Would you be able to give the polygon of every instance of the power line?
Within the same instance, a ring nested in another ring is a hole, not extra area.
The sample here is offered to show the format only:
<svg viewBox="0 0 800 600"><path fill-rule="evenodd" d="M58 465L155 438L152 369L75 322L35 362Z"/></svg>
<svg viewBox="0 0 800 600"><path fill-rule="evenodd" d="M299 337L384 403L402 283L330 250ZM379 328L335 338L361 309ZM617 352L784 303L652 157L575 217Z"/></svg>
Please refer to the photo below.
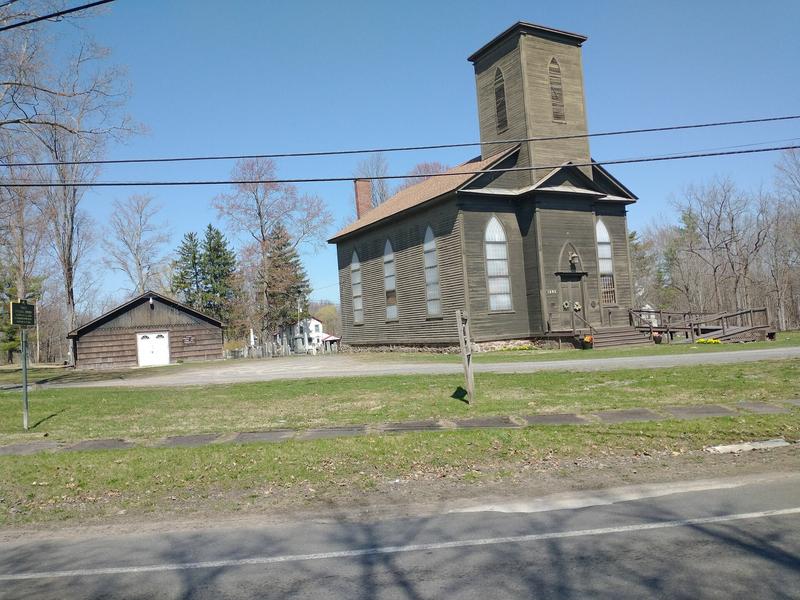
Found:
<svg viewBox="0 0 800 600"><path fill-rule="evenodd" d="M6 163L0 165L6 167L25 167L85 164L92 165L136 164L258 159L312 157L417 151L533 142L602 137L717 127L794 120L800 119L800 114L783 116L679 125L577 134L523 138L504 140L492 140L480 142L450 143L444 144L388 147L342 150L230 155L218 155L123 159L105 159L78 161L48 161L21 163Z"/></svg>
<svg viewBox="0 0 800 600"><path fill-rule="evenodd" d="M337 182L352 181L355 177L348 176L344 177L335 177L235 180L152 181L90 182L81 181L69 182L4 182L5 187L138 187L149 186L158 187L231 185L238 184L285 184ZM612 165L670 161L709 157L740 155L800 149L800 145L792 145L742 150L668 155L576 163L569 163L569 166L580 167L598 165ZM466 175L499 174L507 172L514 172L544 170L551 170L567 166L566 164L532 167L513 167L498 169L463 171L455 173L442 173L411 175L393 175L362 177L357 179L376 180L440 177Z"/></svg>
<svg viewBox="0 0 800 600"><path fill-rule="evenodd" d="M15 23L0 28L0 32L5 31L46 20L63 16L112 2L115 0L99 0L94 2L55 12L28 20ZM11 3L8 1L4 6Z"/></svg>

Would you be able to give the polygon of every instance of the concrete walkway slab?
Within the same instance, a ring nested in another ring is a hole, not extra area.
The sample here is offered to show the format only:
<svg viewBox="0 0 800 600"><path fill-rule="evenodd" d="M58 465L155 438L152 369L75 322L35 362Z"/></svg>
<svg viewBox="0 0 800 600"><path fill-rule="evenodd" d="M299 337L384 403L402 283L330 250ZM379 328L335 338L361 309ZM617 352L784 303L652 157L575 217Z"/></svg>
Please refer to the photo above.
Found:
<svg viewBox="0 0 800 600"><path fill-rule="evenodd" d="M629 409L601 411L590 413L604 423L611 424L642 421L651 421L664 419L665 417L649 409L637 408Z"/></svg>
<svg viewBox="0 0 800 600"><path fill-rule="evenodd" d="M160 443L157 445L164 447L196 447L210 444L219 438L221 434L193 434L195 435L173 436L167 437Z"/></svg>
<svg viewBox="0 0 800 600"><path fill-rule="evenodd" d="M440 430L444 427L437 421L427 420L425 421L413 421L388 423L379 427L379 431L386 433L397 432L418 431Z"/></svg>
<svg viewBox="0 0 800 600"><path fill-rule="evenodd" d="M0 456L5 455L28 455L50 450L58 450L63 445L56 441L36 441L32 442L24 442L0 447Z"/></svg>
<svg viewBox="0 0 800 600"><path fill-rule="evenodd" d="M539 424L544 425L576 425L589 423L590 421L585 418L573 413L556 413L552 414L538 414L526 416L523 418L527 421L528 425L535 425Z"/></svg>
<svg viewBox="0 0 800 600"><path fill-rule="evenodd" d="M293 437L297 432L293 430L270 430L272 431L250 432L243 432L238 434L232 441L235 443L275 442L285 440Z"/></svg>
<svg viewBox="0 0 800 600"><path fill-rule="evenodd" d="M307 440L311 440L362 435L366 433L366 425L350 426L310 429L298 434L298 439Z"/></svg>
<svg viewBox="0 0 800 600"><path fill-rule="evenodd" d="M784 407L762 402L740 402L738 405L739 408L746 411L762 414L777 414L790 412Z"/></svg>
<svg viewBox="0 0 800 600"><path fill-rule="evenodd" d="M487 428L498 427L502 428L511 427L519 427L508 416L496 416L494 417L485 417L481 418L453 420L457 428L461 429L478 428Z"/></svg>
<svg viewBox="0 0 800 600"><path fill-rule="evenodd" d="M69 450L73 451L96 450L108 450L125 449L133 447L135 443L121 439L98 439L96 440L90 440L82 441L68 447Z"/></svg>
<svg viewBox="0 0 800 600"><path fill-rule="evenodd" d="M680 419L689 419L713 417L731 416L736 415L735 411L720 405L689 405L685 406L677 406L665 407L664 410L673 416Z"/></svg>

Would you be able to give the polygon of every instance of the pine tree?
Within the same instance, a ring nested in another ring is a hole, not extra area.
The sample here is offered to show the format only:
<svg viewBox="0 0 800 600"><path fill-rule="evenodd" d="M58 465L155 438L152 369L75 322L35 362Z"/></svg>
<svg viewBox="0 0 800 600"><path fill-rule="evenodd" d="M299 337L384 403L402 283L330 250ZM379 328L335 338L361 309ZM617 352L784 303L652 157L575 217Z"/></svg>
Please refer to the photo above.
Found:
<svg viewBox="0 0 800 600"><path fill-rule="evenodd" d="M201 266L201 255L200 242L196 233L190 232L185 234L177 251L178 259L173 263L174 273L171 290L187 305L198 310L202 308L204 285L203 274Z"/></svg>
<svg viewBox="0 0 800 600"><path fill-rule="evenodd" d="M274 332L279 328L297 322L299 304L302 318L306 313L310 288L308 280L297 250L292 244L289 234L283 225L279 223L272 230L270 236L270 245L267 256L267 262L263 284L266 303L265 323L269 331Z"/></svg>
<svg viewBox="0 0 800 600"><path fill-rule="evenodd" d="M220 230L209 224L205 232L200 258L200 264L203 284L202 309L208 314L224 322L228 320L233 302L235 298L234 277L236 266L235 253L230 248L228 242Z"/></svg>

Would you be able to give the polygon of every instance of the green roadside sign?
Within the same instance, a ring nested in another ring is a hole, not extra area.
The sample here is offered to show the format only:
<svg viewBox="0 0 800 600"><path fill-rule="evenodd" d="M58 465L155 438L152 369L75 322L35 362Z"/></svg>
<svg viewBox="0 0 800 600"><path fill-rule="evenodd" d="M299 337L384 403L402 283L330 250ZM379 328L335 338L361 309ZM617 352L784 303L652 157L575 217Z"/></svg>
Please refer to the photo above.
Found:
<svg viewBox="0 0 800 600"><path fill-rule="evenodd" d="M11 324L15 326L26 327L31 327L35 325L35 305L26 303L26 301L22 300L18 302L10 302L10 308Z"/></svg>

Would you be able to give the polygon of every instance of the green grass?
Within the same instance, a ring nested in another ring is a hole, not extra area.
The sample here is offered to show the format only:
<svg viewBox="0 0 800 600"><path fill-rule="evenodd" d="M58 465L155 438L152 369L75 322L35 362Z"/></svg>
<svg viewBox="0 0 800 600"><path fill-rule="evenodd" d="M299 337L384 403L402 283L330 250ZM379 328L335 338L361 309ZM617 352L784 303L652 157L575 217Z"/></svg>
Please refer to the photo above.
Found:
<svg viewBox="0 0 800 600"><path fill-rule="evenodd" d="M254 509L297 508L355 498L364 492L393 480L451 479L468 482L487 477L502 478L527 468L554 469L562 461L579 458L600 459L696 450L710 444L775 437L798 440L798 411L785 415L753 415L684 422L672 421L618 425L548 426L511 430L431 432L272 444L216 445L197 448L140 448L130 450L43 454L31 456L0 457L0 527L57 521L82 522L113 518L125 511L129 517L212 514Z"/></svg>
<svg viewBox="0 0 800 600"><path fill-rule="evenodd" d="M171 388L72 388L32 390L30 397L32 431L22 432L20 391L0 392L0 444L39 439L70 441L98 438L122 437L146 442L170 435L228 432L426 419L444 419L491 415L522 415L545 412L585 412L638 406L656 408L666 405L706 403L730 404L746 400L779 400L800 397L800 359L721 365L576 373L551 371L526 374L502 374L480 373L476 375L477 401L471 406L451 396L464 381L460 375L424 376L385 376L315 380L289 380L257 383Z"/></svg>
<svg viewBox="0 0 800 600"><path fill-rule="evenodd" d="M743 351L770 348L800 346L800 331L779 332L774 341L739 343L707 344L693 344L677 341L672 344L662 344L642 347L601 349L597 350L579 350L572 348L559 350L553 349L508 350L477 353L473 355L476 363L526 362L581 359L587 360L601 358L651 356L657 356L681 354L700 354L724 351ZM461 355L421 352L387 352L383 353L362 353L354 355L358 359L367 362L461 362Z"/></svg>

